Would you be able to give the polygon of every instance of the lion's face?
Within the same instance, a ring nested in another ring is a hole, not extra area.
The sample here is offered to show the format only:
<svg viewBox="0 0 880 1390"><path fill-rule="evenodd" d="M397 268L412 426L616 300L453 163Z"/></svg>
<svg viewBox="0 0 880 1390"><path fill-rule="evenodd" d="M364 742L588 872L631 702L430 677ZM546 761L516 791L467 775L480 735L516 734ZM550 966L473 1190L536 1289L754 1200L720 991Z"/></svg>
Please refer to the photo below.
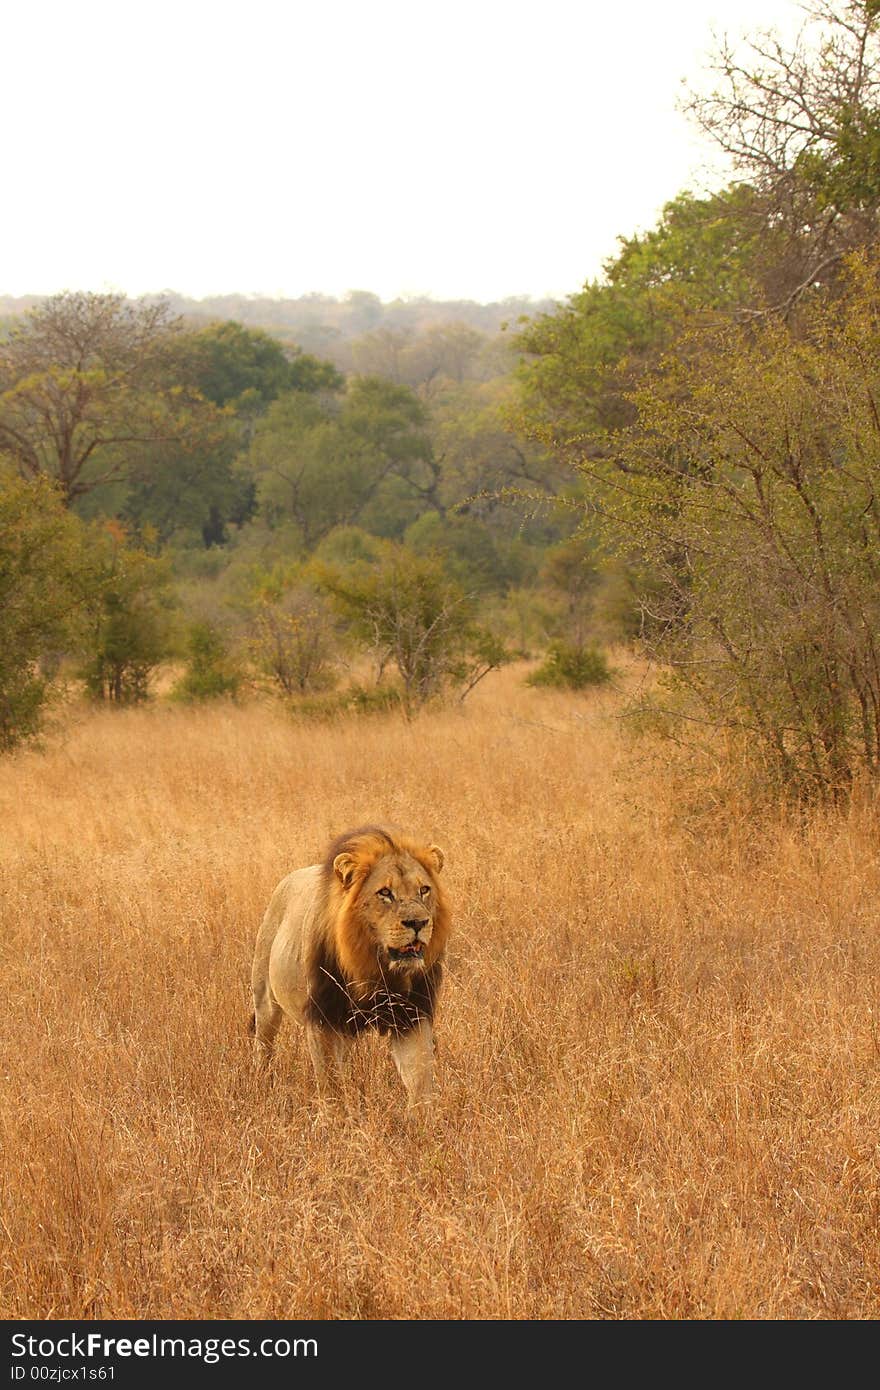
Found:
<svg viewBox="0 0 880 1390"><path fill-rule="evenodd" d="M333 867L344 888L349 888L354 897L349 908L349 918L383 972L418 972L433 964L445 944L434 930L443 905L435 877L443 862L442 853L433 845L420 859L401 849L381 855L368 865L349 854L338 855Z"/></svg>
<svg viewBox="0 0 880 1390"><path fill-rule="evenodd" d="M383 964L395 970L423 970L433 930L433 913L436 894L430 875L412 857L387 855L379 861L366 880L359 896L359 918L371 933L380 950Z"/></svg>

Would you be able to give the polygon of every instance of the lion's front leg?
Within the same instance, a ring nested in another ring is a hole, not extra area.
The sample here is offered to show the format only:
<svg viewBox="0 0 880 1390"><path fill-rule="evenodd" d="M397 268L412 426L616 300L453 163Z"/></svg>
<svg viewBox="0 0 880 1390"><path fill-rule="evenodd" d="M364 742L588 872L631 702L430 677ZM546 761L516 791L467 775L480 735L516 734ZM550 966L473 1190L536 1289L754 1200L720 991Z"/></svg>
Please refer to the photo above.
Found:
<svg viewBox="0 0 880 1390"><path fill-rule="evenodd" d="M433 1058L434 1049L432 1023L424 1018L416 1027L404 1033L391 1036L391 1050L396 1066L407 1092L408 1102L407 1108L411 1109L430 1100L434 1093Z"/></svg>
<svg viewBox="0 0 880 1390"><path fill-rule="evenodd" d="M345 1065L349 1056L352 1039L330 1028L307 1024L306 1029L308 1047L317 1080L319 1091L322 1095L332 1095L336 1093L343 1078Z"/></svg>

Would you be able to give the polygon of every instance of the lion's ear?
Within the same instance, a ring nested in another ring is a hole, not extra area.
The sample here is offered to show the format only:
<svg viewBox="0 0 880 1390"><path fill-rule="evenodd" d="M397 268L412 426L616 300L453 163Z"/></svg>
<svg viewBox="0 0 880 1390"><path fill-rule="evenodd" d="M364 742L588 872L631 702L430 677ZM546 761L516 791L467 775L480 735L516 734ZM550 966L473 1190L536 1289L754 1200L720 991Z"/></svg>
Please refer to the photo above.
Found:
<svg viewBox="0 0 880 1390"><path fill-rule="evenodd" d="M445 859L444 853L438 845L432 845L428 847L428 852L434 863L436 872L440 872L443 867Z"/></svg>
<svg viewBox="0 0 880 1390"><path fill-rule="evenodd" d="M356 858L351 853L341 853L334 858L333 865L334 871L344 887L348 888L351 884L357 864Z"/></svg>

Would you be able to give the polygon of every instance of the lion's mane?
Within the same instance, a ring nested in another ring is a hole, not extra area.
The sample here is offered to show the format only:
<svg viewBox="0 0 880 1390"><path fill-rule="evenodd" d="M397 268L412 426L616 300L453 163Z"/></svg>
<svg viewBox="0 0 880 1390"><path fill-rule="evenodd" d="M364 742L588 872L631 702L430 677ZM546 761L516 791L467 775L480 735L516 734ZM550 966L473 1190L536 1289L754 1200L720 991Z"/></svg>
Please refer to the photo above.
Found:
<svg viewBox="0 0 880 1390"><path fill-rule="evenodd" d="M442 978L443 960L451 925L450 913L438 876L432 849L420 844L393 827L369 825L345 832L332 843L322 864L320 897L313 918L313 930L306 955L308 991L307 1015L313 1023L349 1033L373 1027L384 1033L405 1031L423 1018L432 1019ZM396 854L413 857L430 877L434 901L433 928L422 969L402 978L384 972L376 948L360 911L362 889L376 863L383 857ZM351 856L354 863L348 882L343 884L333 866L341 854Z"/></svg>

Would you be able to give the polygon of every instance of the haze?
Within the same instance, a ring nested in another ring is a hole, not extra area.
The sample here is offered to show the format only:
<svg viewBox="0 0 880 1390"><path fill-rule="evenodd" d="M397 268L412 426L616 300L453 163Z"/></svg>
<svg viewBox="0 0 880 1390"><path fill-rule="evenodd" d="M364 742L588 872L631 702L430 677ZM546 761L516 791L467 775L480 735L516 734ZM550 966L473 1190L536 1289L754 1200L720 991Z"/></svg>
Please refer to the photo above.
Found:
<svg viewBox="0 0 880 1390"><path fill-rule="evenodd" d="M699 80L714 29L737 33L775 25L791 35L803 17L792 3L725 0L603 7L553 0L539 5L486 0L432 6L386 0L319 7L302 3L157 3L144 9L87 0L79 4L34 4L6 14L6 58L0 95L8 200L0 238L0 294L50 293L63 289L120 289L133 295L170 289L195 297L238 291L288 296L366 288L386 299L414 294L488 301L516 294L562 296L599 272L618 235L651 225L663 204L684 186L696 189L720 179L709 150L675 108L683 79Z"/></svg>

